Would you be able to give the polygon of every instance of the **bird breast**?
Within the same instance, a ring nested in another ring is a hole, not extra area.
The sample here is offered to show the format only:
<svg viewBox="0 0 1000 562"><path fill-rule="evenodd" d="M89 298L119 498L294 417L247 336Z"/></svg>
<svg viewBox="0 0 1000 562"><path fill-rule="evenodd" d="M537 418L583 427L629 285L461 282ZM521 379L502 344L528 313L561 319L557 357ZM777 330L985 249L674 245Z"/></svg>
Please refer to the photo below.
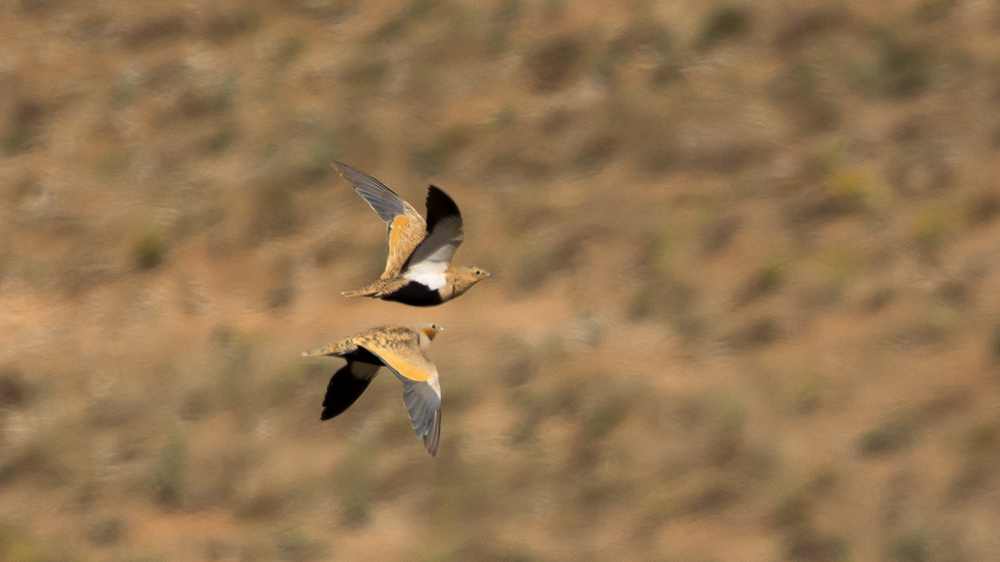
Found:
<svg viewBox="0 0 1000 562"><path fill-rule="evenodd" d="M417 282L425 286L431 290L437 290L445 286L447 282L446 275L447 263L443 262L435 262L423 261L408 268L407 272L403 276L404 279Z"/></svg>

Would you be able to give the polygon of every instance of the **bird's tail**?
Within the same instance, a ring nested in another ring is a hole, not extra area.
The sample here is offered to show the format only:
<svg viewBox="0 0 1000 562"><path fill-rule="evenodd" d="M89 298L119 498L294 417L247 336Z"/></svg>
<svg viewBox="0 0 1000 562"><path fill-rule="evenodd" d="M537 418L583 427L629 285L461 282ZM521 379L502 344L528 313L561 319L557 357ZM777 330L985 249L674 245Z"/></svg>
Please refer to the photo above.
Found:
<svg viewBox="0 0 1000 562"><path fill-rule="evenodd" d="M351 291L346 291L342 292L342 295L348 297L358 297L365 296L375 298L377 298L385 288L385 282L382 278L359 289Z"/></svg>
<svg viewBox="0 0 1000 562"><path fill-rule="evenodd" d="M373 296L377 291L363 289L348 291L343 291L341 294L346 297L352 297Z"/></svg>

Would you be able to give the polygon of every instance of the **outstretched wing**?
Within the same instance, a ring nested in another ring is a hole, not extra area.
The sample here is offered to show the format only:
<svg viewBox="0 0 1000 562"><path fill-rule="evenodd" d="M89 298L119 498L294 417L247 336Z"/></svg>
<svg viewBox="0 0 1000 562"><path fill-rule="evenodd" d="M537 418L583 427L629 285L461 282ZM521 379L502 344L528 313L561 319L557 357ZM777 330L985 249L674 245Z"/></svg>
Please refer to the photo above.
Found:
<svg viewBox="0 0 1000 562"><path fill-rule="evenodd" d="M441 408L440 410L441 398L440 389L437 383L437 375L435 371L432 382L415 382L404 379L404 401L410 416L416 435L422 437L423 442L428 451L432 456L436 455L440 436Z"/></svg>
<svg viewBox="0 0 1000 562"><path fill-rule="evenodd" d="M407 203L393 191L376 179L339 162L334 162L333 166L342 177L353 185L358 194L362 196L384 222L391 223L397 215L405 214Z"/></svg>
<svg viewBox="0 0 1000 562"><path fill-rule="evenodd" d="M428 234L415 248L402 267L403 277L420 282L432 289L438 289L445 284L444 272L448 267L456 250L464 238L462 217L456 204L448 195L435 186L430 186L427 199L427 224Z"/></svg>
<svg viewBox="0 0 1000 562"><path fill-rule="evenodd" d="M404 401L410 416L416 434L423 439L425 446L432 455L436 454L440 431L440 412L441 394L436 367L420 351L417 334L408 328L395 328L371 332L355 337L354 341L378 357L404 384Z"/></svg>
<svg viewBox="0 0 1000 562"><path fill-rule="evenodd" d="M323 410L321 414L321 420L330 419L342 413L356 401L368 386L382 366L349 359L346 365L337 371L330 380L323 403Z"/></svg>
<svg viewBox="0 0 1000 562"><path fill-rule="evenodd" d="M382 220L387 223L387 234L389 249L385 271L382 275L382 279L394 277L401 269L405 262L426 234L426 222L414 208L377 179L336 161L333 166L343 178L353 184L354 188L366 201Z"/></svg>

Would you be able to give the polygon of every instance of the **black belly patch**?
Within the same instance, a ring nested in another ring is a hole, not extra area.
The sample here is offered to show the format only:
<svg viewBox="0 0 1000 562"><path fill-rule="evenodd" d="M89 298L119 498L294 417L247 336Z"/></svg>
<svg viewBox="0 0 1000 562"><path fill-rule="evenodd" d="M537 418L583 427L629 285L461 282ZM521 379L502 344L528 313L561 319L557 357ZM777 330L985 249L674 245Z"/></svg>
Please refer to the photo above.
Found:
<svg viewBox="0 0 1000 562"><path fill-rule="evenodd" d="M381 297L385 300L396 301L415 306L433 306L441 304L443 301L438 290L430 290L427 286L415 281L411 281L389 295Z"/></svg>

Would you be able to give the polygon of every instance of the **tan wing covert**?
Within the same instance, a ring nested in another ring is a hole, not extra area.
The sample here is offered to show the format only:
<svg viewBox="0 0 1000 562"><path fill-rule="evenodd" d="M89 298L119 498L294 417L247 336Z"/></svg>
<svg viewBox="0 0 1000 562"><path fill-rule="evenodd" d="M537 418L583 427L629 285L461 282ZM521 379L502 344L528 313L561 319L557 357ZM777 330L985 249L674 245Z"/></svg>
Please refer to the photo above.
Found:
<svg viewBox="0 0 1000 562"><path fill-rule="evenodd" d="M343 178L353 184L355 189L387 225L388 253L386 266L381 278L385 279L395 277L414 250L427 235L426 221L413 206L406 202L390 189L376 179L337 161L333 166Z"/></svg>
<svg viewBox="0 0 1000 562"><path fill-rule="evenodd" d="M352 338L355 344L366 349L381 359L386 365L404 383L404 402L409 414L416 435L421 437L430 455L436 455L440 435L441 407L441 394L438 374L435 366L423 355L418 334L410 328L395 327L374 329Z"/></svg>
<svg viewBox="0 0 1000 562"><path fill-rule="evenodd" d="M436 368L423 354L420 350L417 336L411 329L399 327L397 328L384 328L372 330L351 338L354 344L365 348L377 356L401 377L414 381L428 381L436 375Z"/></svg>

